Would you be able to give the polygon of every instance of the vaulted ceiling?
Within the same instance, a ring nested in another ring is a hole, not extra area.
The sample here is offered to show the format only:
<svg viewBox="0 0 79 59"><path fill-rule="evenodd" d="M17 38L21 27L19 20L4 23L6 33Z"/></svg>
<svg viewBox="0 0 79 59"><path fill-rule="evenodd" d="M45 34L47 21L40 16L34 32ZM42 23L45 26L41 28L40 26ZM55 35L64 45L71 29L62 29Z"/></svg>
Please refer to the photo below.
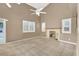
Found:
<svg viewBox="0 0 79 59"><path fill-rule="evenodd" d="M25 3L37 9L41 9L42 8L43 9L50 3Z"/></svg>
<svg viewBox="0 0 79 59"><path fill-rule="evenodd" d="M42 10L50 3L24 3L27 4L33 7L37 10L41 9ZM5 4L10 8L13 7L8 3ZM19 4L20 6L20 3L16 3Z"/></svg>

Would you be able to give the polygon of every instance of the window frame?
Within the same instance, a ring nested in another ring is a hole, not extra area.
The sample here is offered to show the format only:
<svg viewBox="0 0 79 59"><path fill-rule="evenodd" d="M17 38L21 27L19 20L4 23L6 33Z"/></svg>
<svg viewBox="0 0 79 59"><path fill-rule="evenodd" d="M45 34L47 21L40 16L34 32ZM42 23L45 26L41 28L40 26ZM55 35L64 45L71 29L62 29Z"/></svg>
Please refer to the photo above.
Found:
<svg viewBox="0 0 79 59"><path fill-rule="evenodd" d="M42 32L46 32L46 23L44 22L42 22L41 25L41 30ZM43 24L44 26L45 28L43 28Z"/></svg>
<svg viewBox="0 0 79 59"><path fill-rule="evenodd" d="M62 22L62 33L66 33L71 34L71 22L72 18L65 18L67 19L63 19ZM65 31L65 27L68 27L69 29L70 30ZM68 26L65 25L65 23L67 23L68 21Z"/></svg>
<svg viewBox="0 0 79 59"><path fill-rule="evenodd" d="M23 23L22 25L24 26L22 27L23 33L27 33L27 32L35 32L35 22L34 21L24 20L22 21ZM26 24L24 24L24 22L27 22L28 24L26 28L28 28L28 30L25 30L24 25L26 25ZM33 27L30 27L30 26L33 26ZM34 29L32 30L32 29ZM34 28L33 27L34 27Z"/></svg>

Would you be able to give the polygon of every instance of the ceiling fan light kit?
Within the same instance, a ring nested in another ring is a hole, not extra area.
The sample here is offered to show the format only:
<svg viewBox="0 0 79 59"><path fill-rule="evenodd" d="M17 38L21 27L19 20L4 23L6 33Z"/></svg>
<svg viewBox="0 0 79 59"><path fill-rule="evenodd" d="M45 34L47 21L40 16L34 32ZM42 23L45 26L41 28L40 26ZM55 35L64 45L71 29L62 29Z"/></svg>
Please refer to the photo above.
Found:
<svg viewBox="0 0 79 59"><path fill-rule="evenodd" d="M32 9L30 10L34 12L31 14L37 14L35 15L40 16L40 14L48 14L45 12L40 11L42 10L42 8L40 9L34 10Z"/></svg>

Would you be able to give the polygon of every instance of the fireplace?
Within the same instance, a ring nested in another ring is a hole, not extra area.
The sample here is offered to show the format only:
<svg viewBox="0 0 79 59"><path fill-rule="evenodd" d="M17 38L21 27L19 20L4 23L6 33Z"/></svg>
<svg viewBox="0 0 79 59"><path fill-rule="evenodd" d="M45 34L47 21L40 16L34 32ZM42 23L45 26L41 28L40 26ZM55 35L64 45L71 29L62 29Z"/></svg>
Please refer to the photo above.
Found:
<svg viewBox="0 0 79 59"><path fill-rule="evenodd" d="M47 29L46 33L47 31L46 35L47 33L47 38L53 38L57 40L61 39L60 38L60 29Z"/></svg>
<svg viewBox="0 0 79 59"><path fill-rule="evenodd" d="M49 34L49 36L54 38L55 36L55 31L50 31Z"/></svg>

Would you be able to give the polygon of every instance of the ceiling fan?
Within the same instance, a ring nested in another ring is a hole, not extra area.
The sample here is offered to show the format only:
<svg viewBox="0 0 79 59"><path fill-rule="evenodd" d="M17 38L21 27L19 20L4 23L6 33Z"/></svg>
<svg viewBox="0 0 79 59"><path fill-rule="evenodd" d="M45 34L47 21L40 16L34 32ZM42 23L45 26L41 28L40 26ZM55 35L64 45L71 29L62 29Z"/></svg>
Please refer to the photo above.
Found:
<svg viewBox="0 0 79 59"><path fill-rule="evenodd" d="M42 12L43 8L41 8L36 10L30 9L30 10L34 12L31 14L35 14L39 16L41 15L39 14L48 14L46 12ZM6 4L9 8L13 7L9 4L11 3L6 3ZM20 5L22 3L16 3Z"/></svg>
<svg viewBox="0 0 79 59"><path fill-rule="evenodd" d="M36 9L38 10L29 9L34 12L31 14L35 14L39 16L41 15L39 14L48 14L45 12L40 11L42 10L42 8L40 9Z"/></svg>

